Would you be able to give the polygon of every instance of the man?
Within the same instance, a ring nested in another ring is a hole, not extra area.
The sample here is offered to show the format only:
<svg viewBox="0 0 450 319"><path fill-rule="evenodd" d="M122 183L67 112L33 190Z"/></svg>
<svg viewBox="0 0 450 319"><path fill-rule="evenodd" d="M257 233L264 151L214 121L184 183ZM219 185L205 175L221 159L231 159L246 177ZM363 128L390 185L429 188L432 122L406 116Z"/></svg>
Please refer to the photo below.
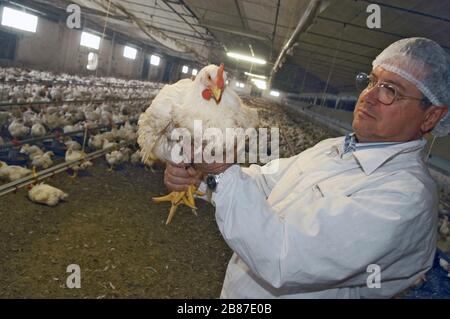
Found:
<svg viewBox="0 0 450 319"><path fill-rule="evenodd" d="M230 164L198 164L189 169L169 164L165 173L165 183L170 190L184 190L191 183L200 184L199 174L217 174L213 184L212 202L216 208L216 220L223 237L234 252L227 268L221 298L384 298L391 297L409 287L430 268L435 254L438 198L435 185L423 161L422 151L426 143L423 135L432 130L447 113L447 56L441 47L433 41L422 38L409 38L393 43L375 59L365 90L361 93L354 112L353 134L343 137L324 140L313 147L291 158L275 160L264 166L253 165L246 169ZM277 164L280 168L274 173L270 168Z"/></svg>

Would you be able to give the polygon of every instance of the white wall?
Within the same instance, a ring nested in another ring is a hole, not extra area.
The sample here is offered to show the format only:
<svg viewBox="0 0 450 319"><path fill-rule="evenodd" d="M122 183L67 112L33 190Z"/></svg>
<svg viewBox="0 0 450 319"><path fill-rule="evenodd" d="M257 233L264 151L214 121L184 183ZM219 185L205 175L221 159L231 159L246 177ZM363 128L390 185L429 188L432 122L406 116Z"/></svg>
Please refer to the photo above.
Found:
<svg viewBox="0 0 450 319"><path fill-rule="evenodd" d="M81 30L69 29L64 21L58 22L39 17L38 25L36 33L25 32L0 25L1 30L15 33L17 37L15 60L1 60L0 65L5 66L12 66L51 71L60 73L65 72L73 74L107 76L129 79L141 79L145 57L149 59L152 52L144 52L132 43L128 44L139 49L135 60L128 59L123 56L123 51L126 44L112 39L103 39L99 50L92 49L80 46ZM159 66L150 65L147 80L154 81L162 81L168 57L161 55L161 61ZM86 70L89 52L99 53L99 61L98 70L94 71ZM177 80L182 76L174 73L173 81Z"/></svg>

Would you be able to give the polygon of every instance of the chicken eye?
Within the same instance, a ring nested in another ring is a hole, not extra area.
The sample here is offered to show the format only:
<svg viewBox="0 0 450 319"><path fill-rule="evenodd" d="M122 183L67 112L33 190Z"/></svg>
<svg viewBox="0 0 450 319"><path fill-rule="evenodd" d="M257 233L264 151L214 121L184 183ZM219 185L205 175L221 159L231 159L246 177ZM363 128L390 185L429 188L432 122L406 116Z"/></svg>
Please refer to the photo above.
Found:
<svg viewBox="0 0 450 319"><path fill-rule="evenodd" d="M208 73L208 80L211 80L211 77Z"/></svg>

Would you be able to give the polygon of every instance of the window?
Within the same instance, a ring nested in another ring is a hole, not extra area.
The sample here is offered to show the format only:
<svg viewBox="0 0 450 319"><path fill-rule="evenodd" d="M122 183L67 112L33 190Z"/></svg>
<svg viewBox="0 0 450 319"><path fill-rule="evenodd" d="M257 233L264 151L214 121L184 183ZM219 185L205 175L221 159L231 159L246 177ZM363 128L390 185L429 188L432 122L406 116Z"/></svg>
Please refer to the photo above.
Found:
<svg viewBox="0 0 450 319"><path fill-rule="evenodd" d="M271 91L270 94L271 96L278 97L280 96L280 93L277 91Z"/></svg>
<svg viewBox="0 0 450 319"><path fill-rule="evenodd" d="M7 7L4 7L3 10L2 21L1 25L7 26L18 29L35 33L37 28L38 21L38 17L24 12Z"/></svg>
<svg viewBox="0 0 450 319"><path fill-rule="evenodd" d="M150 59L151 66L152 65L159 66L160 62L160 57L155 55L152 55Z"/></svg>
<svg viewBox="0 0 450 319"><path fill-rule="evenodd" d="M82 32L80 45L81 44L83 46L98 50L100 45L101 38L98 36L86 32Z"/></svg>
<svg viewBox="0 0 450 319"><path fill-rule="evenodd" d="M137 49L127 46L125 46L124 49L124 57L128 58L129 59L135 60L136 58L137 53Z"/></svg>
<svg viewBox="0 0 450 319"><path fill-rule="evenodd" d="M97 69L98 65L98 54L96 53L90 52L88 56L88 62L87 69L93 71Z"/></svg>
<svg viewBox="0 0 450 319"><path fill-rule="evenodd" d="M182 69L182 73L186 74L186 72L187 74L189 70L188 66L183 66Z"/></svg>
<svg viewBox="0 0 450 319"><path fill-rule="evenodd" d="M192 75L195 76L197 75L198 71L197 69L193 69L192 71Z"/></svg>

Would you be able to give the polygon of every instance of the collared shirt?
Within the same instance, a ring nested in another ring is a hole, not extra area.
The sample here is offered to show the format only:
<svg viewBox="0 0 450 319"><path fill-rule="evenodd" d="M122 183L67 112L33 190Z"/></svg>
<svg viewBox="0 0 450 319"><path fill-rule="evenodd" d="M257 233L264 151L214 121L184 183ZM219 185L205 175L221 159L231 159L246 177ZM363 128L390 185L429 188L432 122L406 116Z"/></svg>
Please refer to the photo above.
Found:
<svg viewBox="0 0 450 319"><path fill-rule="evenodd" d="M407 288L431 267L436 245L437 205L437 194L435 184L422 160L421 152L426 143L424 139L408 142L383 145L358 145L346 156L341 156L345 137L323 140L315 146L291 158L275 160L264 166L253 165L248 168L233 166L225 172L211 200L216 208L216 219L223 237L234 253L228 265L221 298L384 298L390 297Z"/></svg>
<svg viewBox="0 0 450 319"><path fill-rule="evenodd" d="M353 152L357 150L365 149L370 148L372 149L377 148L382 148L388 145L391 145L400 144L400 142L379 142L361 143L357 142L355 133L350 133L346 135L344 139L344 143L342 144L342 148L340 148L340 154L341 158L345 155L349 153L351 154Z"/></svg>

